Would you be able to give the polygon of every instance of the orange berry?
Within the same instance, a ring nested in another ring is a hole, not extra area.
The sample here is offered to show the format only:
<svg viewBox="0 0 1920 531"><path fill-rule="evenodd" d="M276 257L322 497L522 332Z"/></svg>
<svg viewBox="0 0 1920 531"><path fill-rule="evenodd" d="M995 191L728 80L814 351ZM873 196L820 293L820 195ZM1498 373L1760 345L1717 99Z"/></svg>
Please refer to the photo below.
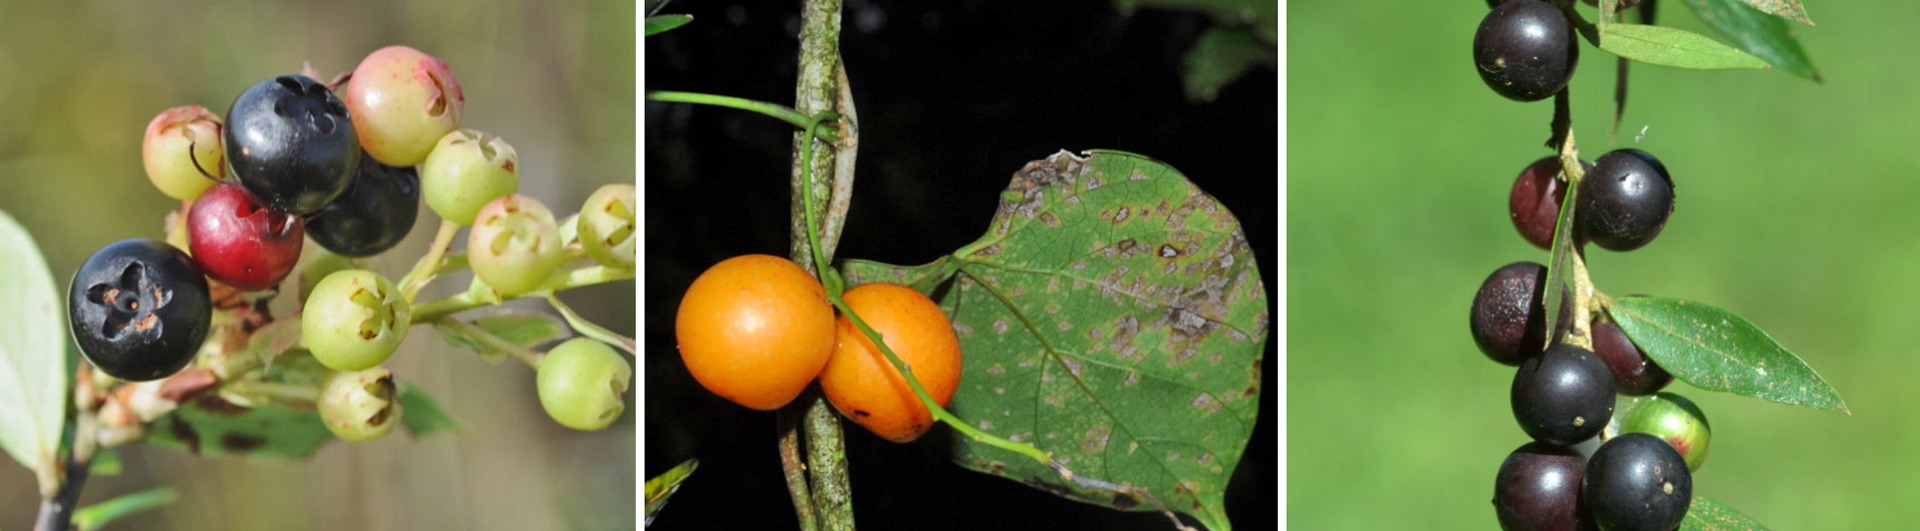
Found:
<svg viewBox="0 0 1920 531"><path fill-rule="evenodd" d="M833 310L819 281L788 259L767 255L746 255L723 260L700 275L685 293L676 317L676 335L683 362L696 380L713 393L755 410L774 410L786 404L804 390L826 363L834 344Z"/></svg>
<svg viewBox="0 0 1920 531"><path fill-rule="evenodd" d="M836 345L827 366L819 375L822 392L841 413L881 437L900 443L914 441L933 426L932 414L918 399L904 377L889 363L882 351L858 329L847 316L841 315L836 326ZM962 367L961 348L949 318L931 298L903 285L871 282L846 291L842 297L849 308L880 334L886 344L906 364L934 401L944 407L956 391Z"/></svg>

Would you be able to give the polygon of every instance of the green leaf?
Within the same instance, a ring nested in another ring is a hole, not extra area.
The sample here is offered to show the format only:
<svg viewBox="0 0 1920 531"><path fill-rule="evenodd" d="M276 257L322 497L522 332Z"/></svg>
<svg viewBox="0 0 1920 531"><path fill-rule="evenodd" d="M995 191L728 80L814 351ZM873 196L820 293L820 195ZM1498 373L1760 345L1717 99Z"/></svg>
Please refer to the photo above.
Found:
<svg viewBox="0 0 1920 531"><path fill-rule="evenodd" d="M689 478L698 466L698 459L688 459L664 473L648 479L645 485L645 525L650 525L651 521L656 517L667 501L679 488L684 481Z"/></svg>
<svg viewBox="0 0 1920 531"><path fill-rule="evenodd" d="M963 376L949 408L973 427L1050 452L1080 477L1144 488L1154 499L1066 479L1035 460L951 433L932 442L947 445L955 463L1075 500L1125 510L1152 511L1160 505L1190 514L1213 529L1227 528L1222 492L1247 445L1258 410L1263 355L1271 311L1254 256L1234 215L1174 169L1144 156L1100 151L1083 158L1062 152L1017 171L982 239L932 264L910 268L853 260L844 265L849 282L892 281L932 291L953 320L964 351Z"/></svg>
<svg viewBox="0 0 1920 531"><path fill-rule="evenodd" d="M526 312L502 311L477 318L470 322L449 318L434 323L434 329L451 345L477 352L490 362L498 362L510 357L509 350L516 348L528 348L571 336L571 331L565 323L549 315Z"/></svg>
<svg viewBox="0 0 1920 531"><path fill-rule="evenodd" d="M691 22L694 18L690 15L678 14L649 16L645 20L645 36L652 36L672 30Z"/></svg>
<svg viewBox="0 0 1920 531"><path fill-rule="evenodd" d="M143 511L158 508L173 502L178 498L178 494L173 488L156 488L120 496L86 507L78 509L73 513L73 522L76 528L82 530L96 530L124 517Z"/></svg>
<svg viewBox="0 0 1920 531"><path fill-rule="evenodd" d="M89 475L94 476L116 476L122 473L124 468L123 463L114 447L97 447L89 465Z"/></svg>
<svg viewBox="0 0 1920 531"><path fill-rule="evenodd" d="M1704 23L1745 50L1772 65L1792 74L1819 82L1821 78L1788 25L1783 20L1758 11L1737 0L1684 0L1687 4Z"/></svg>
<svg viewBox="0 0 1920 531"><path fill-rule="evenodd" d="M1740 0L1745 4L1761 12L1781 18L1810 26L1815 25L1807 16L1804 9L1798 0Z"/></svg>
<svg viewBox="0 0 1920 531"><path fill-rule="evenodd" d="M1612 300L1606 311L1629 337L1659 366L1677 378L1703 389L1759 398L1781 403L1850 413L1840 395L1802 360L1748 321L1724 310L1703 304L1675 299L1643 297L1626 297Z"/></svg>
<svg viewBox="0 0 1920 531"><path fill-rule="evenodd" d="M1711 70L1720 69L1757 69L1770 68L1766 62L1754 56L1696 33L1668 27L1621 23L1617 22L1609 25L1603 33L1599 47L1607 52L1636 61L1657 65L1691 69Z"/></svg>
<svg viewBox="0 0 1920 531"><path fill-rule="evenodd" d="M402 426L415 438L446 430L464 430L464 425L447 412L427 393L410 384L402 383L399 390L399 401L403 412L401 416Z"/></svg>
<svg viewBox="0 0 1920 531"><path fill-rule="evenodd" d="M1549 331L1549 343L1561 336L1561 318L1566 308L1566 298L1574 291L1572 266L1578 252L1575 235L1574 220L1576 208L1561 208L1555 228L1545 286L1549 288L1544 295L1542 308L1554 310L1545 312L1544 330ZM1578 186L1570 182L1565 185L1561 205L1576 205L1576 191Z"/></svg>
<svg viewBox="0 0 1920 531"><path fill-rule="evenodd" d="M1188 101L1207 102L1215 99L1220 89L1236 80L1257 66L1273 66L1277 60L1277 50L1261 41L1250 31L1213 28L1206 31L1191 48L1183 61L1183 86Z"/></svg>
<svg viewBox="0 0 1920 531"><path fill-rule="evenodd" d="M42 494L51 494L58 486L58 456L71 380L66 358L69 332L64 298L32 236L12 216L0 211L0 300L5 301L6 314L0 317L0 446L16 460L36 473Z"/></svg>
<svg viewBox="0 0 1920 531"><path fill-rule="evenodd" d="M182 450L204 456L229 455L304 459L335 437L323 425L318 414L313 411L298 411L272 406L241 408L209 394L182 404L178 409L155 420L150 426L148 441L157 446Z"/></svg>
<svg viewBox="0 0 1920 531"><path fill-rule="evenodd" d="M1691 501L1688 513L1684 518L1679 528L1680 531L1766 531L1765 527L1744 514L1703 497L1694 496Z"/></svg>

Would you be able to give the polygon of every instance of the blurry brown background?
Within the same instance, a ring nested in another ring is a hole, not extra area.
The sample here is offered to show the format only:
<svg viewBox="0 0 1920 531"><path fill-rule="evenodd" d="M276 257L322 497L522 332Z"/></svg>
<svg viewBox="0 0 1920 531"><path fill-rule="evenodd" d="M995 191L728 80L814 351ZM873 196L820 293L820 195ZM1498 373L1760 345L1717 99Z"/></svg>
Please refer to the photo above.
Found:
<svg viewBox="0 0 1920 531"><path fill-rule="evenodd" d="M521 158L522 192L541 199L564 217L600 184L634 181L634 2L618 1L558 2L519 1L291 2L189 4L170 2L0 2L0 164L0 208L20 220L39 242L61 287L90 251L121 238L162 235L162 218L177 205L150 186L141 168L140 140L147 121L166 107L198 103L222 115L237 92L259 79L298 71L305 60L327 75L349 70L367 53L387 44L406 44L445 59L461 81L468 101L463 126L497 133L515 146ZM613 427L594 433L572 432L550 421L537 404L531 371L516 363L490 364L469 352L448 348L431 329L417 326L388 367L435 397L469 429L415 440L401 433L366 444L329 443L310 461L204 458L138 444L123 448L124 473L90 480L83 504L160 485L179 489L177 503L112 525L111 530L172 529L623 529L637 527L633 408ZM626 335L633 334L634 283L622 282L573 292L566 298L591 319ZM0 529L30 529L38 500L32 474L8 458L0 462ZM420 219L403 245L373 262L372 269L397 279L425 249L437 221L424 206ZM465 275L435 282L422 299L443 296L467 284Z"/></svg>

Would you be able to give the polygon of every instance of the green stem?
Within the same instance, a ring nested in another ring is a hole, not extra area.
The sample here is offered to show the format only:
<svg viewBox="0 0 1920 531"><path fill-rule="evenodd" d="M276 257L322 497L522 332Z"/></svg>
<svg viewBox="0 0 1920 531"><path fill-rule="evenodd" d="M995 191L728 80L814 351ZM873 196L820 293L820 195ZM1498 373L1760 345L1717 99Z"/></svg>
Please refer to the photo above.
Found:
<svg viewBox="0 0 1920 531"><path fill-rule="evenodd" d="M634 279L636 270L593 265L572 270L550 279L538 289L512 297L513 299L545 297L554 292L609 282ZM495 301L477 297L471 291L415 305L410 324L432 323L453 314L491 304Z"/></svg>
<svg viewBox="0 0 1920 531"><path fill-rule="evenodd" d="M806 114L782 105L742 98L701 93L670 91L652 91L647 93L647 99L654 101L710 105L754 112L781 120L799 128L808 128L809 116ZM833 129L826 129L808 134L830 143L839 141Z"/></svg>
<svg viewBox="0 0 1920 531"><path fill-rule="evenodd" d="M542 355L532 350L507 340L466 321L449 317L445 317L433 322L437 325L465 331L462 336L472 340L484 343L489 349L505 353L509 356L536 370L539 368Z"/></svg>
<svg viewBox="0 0 1920 531"><path fill-rule="evenodd" d="M228 383L223 387L226 391L242 395L265 397L271 399L279 399L297 403L310 405L318 402L320 394L319 388L309 385L299 385L280 383L241 380Z"/></svg>
<svg viewBox="0 0 1920 531"><path fill-rule="evenodd" d="M419 291L434 277L435 273L441 266L441 261L456 234L461 227L459 224L443 219L428 251L401 280L398 284L404 298L410 302L414 301Z"/></svg>

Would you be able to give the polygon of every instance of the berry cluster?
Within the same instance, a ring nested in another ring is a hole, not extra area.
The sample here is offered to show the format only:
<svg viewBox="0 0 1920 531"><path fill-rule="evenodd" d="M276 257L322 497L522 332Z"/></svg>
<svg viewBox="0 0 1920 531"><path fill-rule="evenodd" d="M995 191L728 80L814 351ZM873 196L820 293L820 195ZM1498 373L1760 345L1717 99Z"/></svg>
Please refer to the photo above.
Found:
<svg viewBox="0 0 1920 531"><path fill-rule="evenodd" d="M412 48L394 45L372 52L350 73L326 84L311 74L280 75L250 85L235 98L223 118L196 104L165 110L149 123L142 147L148 179L163 193L183 202L176 244L144 238L119 241L96 251L75 274L68 294L72 333L88 361L108 376L136 382L164 378L185 368L201 350L225 348L211 337L217 312L229 312L248 334L274 318L264 309L299 263L307 239L323 251L300 273L300 345L330 371L316 389L316 407L328 429L343 439L365 440L390 432L400 413L392 374L382 366L406 337L412 324L414 286L399 285L358 262L394 248L410 233L423 200L445 223L444 234L471 224L465 263L494 301L543 290L565 260L586 254L603 266L631 271L635 264L635 187L611 184L594 193L570 227L585 240L569 249L550 210L534 198L517 194L519 160L512 146L492 134L460 128L466 98L447 62ZM606 343L576 338L537 360L539 396L546 410L563 425L586 430L603 428L619 417L631 369Z"/></svg>
<svg viewBox="0 0 1920 531"><path fill-rule="evenodd" d="M1568 293L1558 308L1546 308L1547 266L1532 262L1516 262L1496 270L1481 284L1471 306L1470 333L1481 352L1497 363L1517 367L1509 392L1513 417L1532 441L1513 451L1499 468L1493 502L1502 529L1672 530L1679 525L1691 502L1691 473L1704 458L1709 431L1703 415L1681 396L1659 391L1674 379L1599 311L1586 321ZM1577 254L1590 242L1611 251L1629 251L1648 245L1661 231L1674 208L1673 183L1666 167L1645 150L1619 149L1572 169L1574 157L1548 156L1525 166L1511 186L1508 215L1524 240L1551 252L1568 185L1576 186L1572 229L1563 235ZM1493 0L1474 38L1474 61L1483 81L1496 93L1517 101L1539 101L1562 92L1571 78L1579 55L1568 3L1551 4L1540 0ZM1616 395L1636 397L1620 421L1614 425ZM1555 312L1557 330L1546 330L1547 311ZM1582 444L1598 437L1603 441L1596 446Z"/></svg>
<svg viewBox="0 0 1920 531"><path fill-rule="evenodd" d="M822 394L847 418L888 440L903 443L917 439L933 427L933 416L877 346L844 314L836 318L825 287L802 267L784 258L767 255L745 255L724 260L701 274L686 291L676 315L676 337L683 362L696 381L715 394L755 410L774 410L788 404L818 378ZM932 400L944 407L957 389L961 367L961 349L950 320L937 304L919 291L897 284L878 282L859 285L841 295L846 305L883 338L883 342L906 364Z"/></svg>

